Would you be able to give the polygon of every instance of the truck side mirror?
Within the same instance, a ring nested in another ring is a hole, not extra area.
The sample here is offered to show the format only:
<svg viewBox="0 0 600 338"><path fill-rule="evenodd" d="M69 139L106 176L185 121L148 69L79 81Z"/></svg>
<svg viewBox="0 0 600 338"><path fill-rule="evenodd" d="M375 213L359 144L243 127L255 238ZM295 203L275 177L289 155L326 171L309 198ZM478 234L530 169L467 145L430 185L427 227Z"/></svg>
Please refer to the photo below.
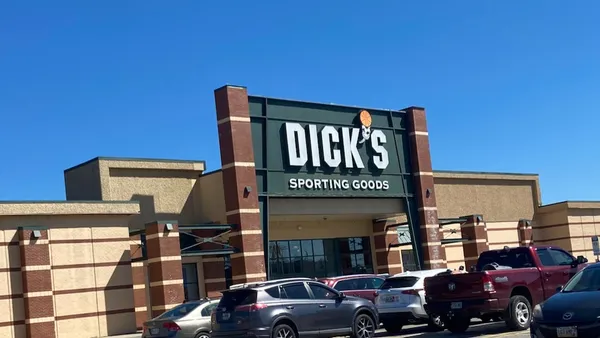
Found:
<svg viewBox="0 0 600 338"><path fill-rule="evenodd" d="M473 264L470 268L471 273L472 272L475 272L476 266L474 265Z"/></svg>
<svg viewBox="0 0 600 338"><path fill-rule="evenodd" d="M561 286L563 285L559 286L556 288L556 292L558 293L562 291L563 290L563 286Z"/></svg>

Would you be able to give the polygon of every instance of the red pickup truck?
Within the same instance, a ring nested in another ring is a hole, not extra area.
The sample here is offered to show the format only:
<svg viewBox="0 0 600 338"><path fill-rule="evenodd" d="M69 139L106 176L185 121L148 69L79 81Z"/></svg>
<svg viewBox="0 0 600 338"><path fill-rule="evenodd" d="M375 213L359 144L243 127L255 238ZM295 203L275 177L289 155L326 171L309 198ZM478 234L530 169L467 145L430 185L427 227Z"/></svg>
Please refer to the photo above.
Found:
<svg viewBox="0 0 600 338"><path fill-rule="evenodd" d="M531 322L533 307L551 296L588 262L582 255L576 258L561 248L550 246L532 246L526 247L507 248L483 252L478 259L477 265L471 268L471 272L455 274L450 273L425 279L426 310L428 314L441 316L447 329L453 333L461 333L467 331L472 318L481 318L485 320L494 317L502 318L511 330L527 330Z"/></svg>

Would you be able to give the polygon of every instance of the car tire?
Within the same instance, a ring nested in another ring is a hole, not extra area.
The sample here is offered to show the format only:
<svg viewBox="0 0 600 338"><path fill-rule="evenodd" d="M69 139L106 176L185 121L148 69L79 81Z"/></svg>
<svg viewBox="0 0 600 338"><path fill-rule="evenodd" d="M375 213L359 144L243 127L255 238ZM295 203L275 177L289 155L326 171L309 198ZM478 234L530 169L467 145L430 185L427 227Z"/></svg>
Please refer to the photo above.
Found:
<svg viewBox="0 0 600 338"><path fill-rule="evenodd" d="M355 317L352 328L353 328L352 338L370 338L374 337L377 326L374 321L372 317L364 313L360 313Z"/></svg>
<svg viewBox="0 0 600 338"><path fill-rule="evenodd" d="M505 322L508 328L519 331L525 330L529 329L531 323L532 313L532 308L530 303L526 297L517 295L510 298L506 316Z"/></svg>
<svg viewBox="0 0 600 338"><path fill-rule="evenodd" d="M484 315L480 317L480 319L483 323L487 323L491 321L492 321L493 317L494 316L488 315Z"/></svg>
<svg viewBox="0 0 600 338"><path fill-rule="evenodd" d="M403 326L403 322L397 322L399 321L393 322L386 321L382 323L383 327L386 331L387 333L392 334L399 334L401 331Z"/></svg>
<svg viewBox="0 0 600 338"><path fill-rule="evenodd" d="M194 337L197 338L209 338L211 337L210 333L206 332L200 332Z"/></svg>
<svg viewBox="0 0 600 338"><path fill-rule="evenodd" d="M444 320L445 328L449 331L454 334L458 334L463 333L468 330L468 329L470 325L470 318L465 316L455 316L450 319Z"/></svg>
<svg viewBox="0 0 600 338"><path fill-rule="evenodd" d="M430 315L429 319L428 320L428 330L434 332L443 331L445 328L444 322L442 316L440 316Z"/></svg>
<svg viewBox="0 0 600 338"><path fill-rule="evenodd" d="M276 326L275 326L272 332L271 337L274 338L297 338L296 332L293 329L293 328L286 324L280 324Z"/></svg>

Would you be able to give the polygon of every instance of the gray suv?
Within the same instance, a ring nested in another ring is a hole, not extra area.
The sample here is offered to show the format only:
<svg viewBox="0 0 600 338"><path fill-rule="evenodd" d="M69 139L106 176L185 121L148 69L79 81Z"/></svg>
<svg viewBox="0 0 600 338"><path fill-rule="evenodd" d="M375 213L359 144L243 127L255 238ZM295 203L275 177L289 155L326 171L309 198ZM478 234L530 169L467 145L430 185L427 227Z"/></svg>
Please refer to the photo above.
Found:
<svg viewBox="0 0 600 338"><path fill-rule="evenodd" d="M356 338L372 338L379 322L377 310L369 300L347 296L316 281L306 278L296 278L246 284L222 292L223 295L211 318L212 330L212 338L236 337L253 338L295 338L313 336L323 336L328 337L350 335Z"/></svg>

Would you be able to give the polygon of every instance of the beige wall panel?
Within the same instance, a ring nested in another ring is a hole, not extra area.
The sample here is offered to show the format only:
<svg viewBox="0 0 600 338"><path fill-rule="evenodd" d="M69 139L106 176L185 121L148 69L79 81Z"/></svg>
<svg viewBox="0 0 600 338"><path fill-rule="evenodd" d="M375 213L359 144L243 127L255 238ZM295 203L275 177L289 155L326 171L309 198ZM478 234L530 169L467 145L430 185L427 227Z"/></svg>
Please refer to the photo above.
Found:
<svg viewBox="0 0 600 338"><path fill-rule="evenodd" d="M14 226L14 229L8 229L3 231L4 235L4 240L7 242L18 242L19 240L18 234L16 229L17 227L18 226ZM0 221L1 223L1 219Z"/></svg>
<svg viewBox="0 0 600 338"><path fill-rule="evenodd" d="M519 240L517 229L513 230L488 231L487 233L488 235L488 241L490 244L495 243L511 243L511 245L515 245L513 244L520 241Z"/></svg>
<svg viewBox="0 0 600 338"><path fill-rule="evenodd" d="M95 290L91 292L84 292L68 294L64 294L54 295L55 309L55 316L77 315L97 312L98 303Z"/></svg>
<svg viewBox="0 0 600 338"><path fill-rule="evenodd" d="M363 237L372 235L372 222L369 220L358 220L356 221L270 221L269 233L270 240L303 239L333 238L354 237ZM301 228L299 231L299 225Z"/></svg>
<svg viewBox="0 0 600 338"><path fill-rule="evenodd" d="M0 323L10 322L13 321L12 316L12 306L10 299L0 299ZM0 337L2 337L1 334Z"/></svg>
<svg viewBox="0 0 600 338"><path fill-rule="evenodd" d="M91 240L91 228L83 227L78 228L49 228L49 236L50 240Z"/></svg>
<svg viewBox="0 0 600 338"><path fill-rule="evenodd" d="M196 217L199 222L219 222L223 224L227 223L226 218L225 201L222 177L222 172L218 171L208 175L202 176L198 179L198 183L194 186L193 193L196 213Z"/></svg>
<svg viewBox="0 0 600 338"><path fill-rule="evenodd" d="M464 255L462 243L458 245L445 245L446 259L448 262L451 261L464 261Z"/></svg>
<svg viewBox="0 0 600 338"><path fill-rule="evenodd" d="M61 320L56 322L57 332L57 338L73 338L92 337L96 337L100 336L99 324L97 316L88 317L73 319Z"/></svg>
<svg viewBox="0 0 600 338"><path fill-rule="evenodd" d="M96 227L92 228L92 237L95 239L109 239L114 238L118 239L129 238L129 228L126 226L120 226L118 227L102 227L104 228Z"/></svg>
<svg viewBox="0 0 600 338"><path fill-rule="evenodd" d="M11 308L13 317L13 321L21 321L25 320L24 302L23 298L13 298L11 301Z"/></svg>
<svg viewBox="0 0 600 338"><path fill-rule="evenodd" d="M497 250L502 249L507 245L500 243L490 243L489 246L489 250Z"/></svg>
<svg viewBox="0 0 600 338"><path fill-rule="evenodd" d="M0 326L0 337L10 338L14 338L12 326Z"/></svg>
<svg viewBox="0 0 600 338"><path fill-rule="evenodd" d="M438 173L434 173L434 178L438 211L440 218L451 218L481 213L486 221L506 221L522 219L532 219L538 202L534 194L537 187L534 180L511 181L504 179L485 179L443 178Z"/></svg>
<svg viewBox="0 0 600 338"><path fill-rule="evenodd" d="M15 325L13 328L13 332L14 338L26 338L26 330L25 325Z"/></svg>
<svg viewBox="0 0 600 338"><path fill-rule="evenodd" d="M52 265L64 266L64 265L87 264L93 263L94 259L91 244L86 243L84 244L51 244L50 249L51 259Z"/></svg>
<svg viewBox="0 0 600 338"><path fill-rule="evenodd" d="M121 241L117 242L93 242L93 258L95 263L113 263L125 261L129 261L131 259L130 254L130 246L129 241Z"/></svg>
<svg viewBox="0 0 600 338"><path fill-rule="evenodd" d="M0 296L4 296L11 295L12 293L10 286L10 280L9 282L10 277L10 273L8 272L0 272ZM1 318L0 322L2 322Z"/></svg>
<svg viewBox="0 0 600 338"><path fill-rule="evenodd" d="M22 275L20 271L11 271L9 274L9 280L11 292L14 295L22 294L23 293L22 284Z"/></svg>
<svg viewBox="0 0 600 338"><path fill-rule="evenodd" d="M557 238L564 238L570 236L569 227L565 224L564 226L560 226L547 228L533 228L534 241L544 241L540 244L546 243L545 241L549 240L553 240Z"/></svg>
<svg viewBox="0 0 600 338"><path fill-rule="evenodd" d="M70 290L80 289L95 288L96 286L95 275L94 277L95 272L93 267L86 267L84 268L62 269L56 269L52 270L53 280L53 286L55 291Z"/></svg>
<svg viewBox="0 0 600 338"><path fill-rule="evenodd" d="M15 245L12 245L7 247L7 251L8 257L9 267L14 268L20 268L21 266L20 254L20 250L19 246Z"/></svg>
<svg viewBox="0 0 600 338"><path fill-rule="evenodd" d="M466 270L468 270L469 269L465 266L465 262L463 261L459 261L461 262L447 262L447 268L454 270L458 270L462 265L465 269Z"/></svg>
<svg viewBox="0 0 600 338"><path fill-rule="evenodd" d="M514 221L504 222L496 222L486 221L486 226L488 230L491 229L513 229L516 231L518 227L518 220Z"/></svg>
<svg viewBox="0 0 600 338"><path fill-rule="evenodd" d="M134 311L130 313L105 315L98 317L100 336L102 337L110 335L117 335L129 333L136 331L135 322L135 316Z"/></svg>
<svg viewBox="0 0 600 338"><path fill-rule="evenodd" d="M119 310L134 308L133 289L122 289L118 290L106 290L97 292L98 310L100 312Z"/></svg>
<svg viewBox="0 0 600 338"><path fill-rule="evenodd" d="M108 286L115 286L132 285L132 271L130 265L121 265L123 266L101 267L96 267L95 272L96 284L98 288L102 288Z"/></svg>

